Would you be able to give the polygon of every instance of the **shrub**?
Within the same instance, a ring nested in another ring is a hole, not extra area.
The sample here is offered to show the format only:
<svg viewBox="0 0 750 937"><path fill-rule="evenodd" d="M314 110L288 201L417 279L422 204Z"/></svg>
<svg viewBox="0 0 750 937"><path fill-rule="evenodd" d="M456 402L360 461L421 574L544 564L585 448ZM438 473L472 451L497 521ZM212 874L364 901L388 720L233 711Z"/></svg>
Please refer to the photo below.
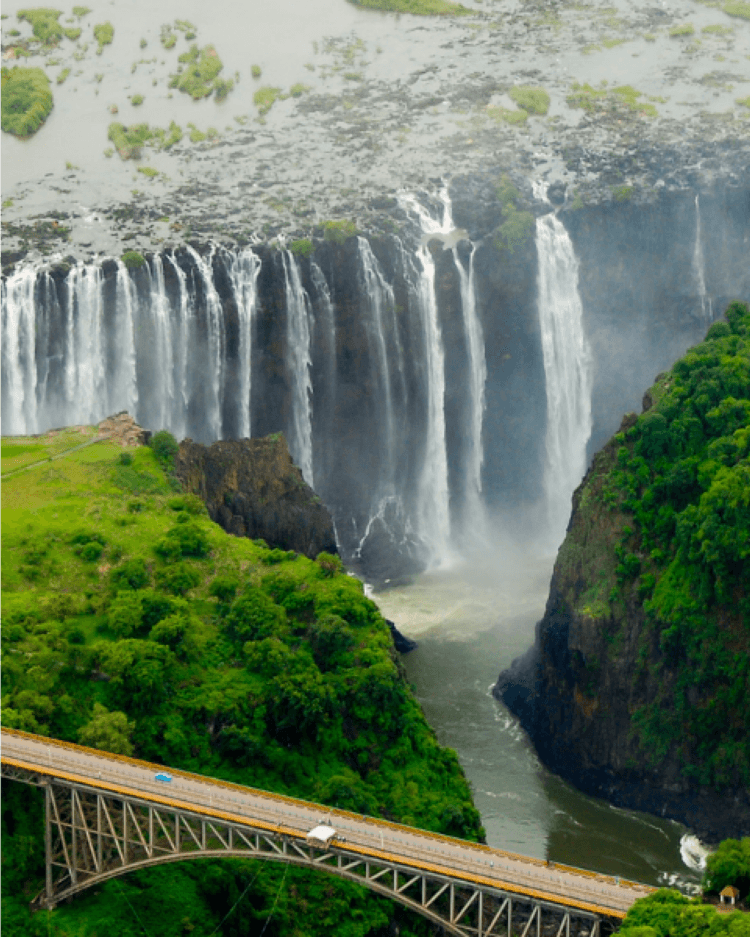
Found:
<svg viewBox="0 0 750 937"><path fill-rule="evenodd" d="M102 54L104 46L113 42L114 32L114 28L111 23L107 22L103 24L98 24L94 26L94 37L98 44L97 54Z"/></svg>
<svg viewBox="0 0 750 937"><path fill-rule="evenodd" d="M728 839L722 842L714 853L708 856L704 876L704 886L707 891L717 893L727 886L734 886L738 888L742 900L750 894L750 837L746 837L741 840L733 839Z"/></svg>
<svg viewBox="0 0 750 937"><path fill-rule="evenodd" d="M121 260L127 269L136 269L143 266L146 262L145 259L141 253L134 251L127 251L122 255ZM121 464L130 464L125 462L124 462Z"/></svg>
<svg viewBox="0 0 750 937"><path fill-rule="evenodd" d="M251 66L251 72L253 79L258 79L261 77L262 73L261 67L256 64Z"/></svg>
<svg viewBox="0 0 750 937"><path fill-rule="evenodd" d="M87 561L92 562L99 559L103 551L102 547L99 543L91 542L83 546L80 553L81 558Z"/></svg>
<svg viewBox="0 0 750 937"><path fill-rule="evenodd" d="M156 572L156 583L158 587L173 595L180 596L185 596L189 590L195 587L200 583L201 578L198 571L182 562L178 562Z"/></svg>
<svg viewBox="0 0 750 937"><path fill-rule="evenodd" d="M131 589L135 590L140 589L148 585L150 581L150 576L144 560L140 558L136 558L128 561L121 566L114 569L110 572L110 583L116 590L123 589Z"/></svg>
<svg viewBox="0 0 750 937"><path fill-rule="evenodd" d="M195 101L210 96L215 90L218 98L224 97L233 87L233 81L219 81L218 76L223 68L223 64L214 47L209 44L200 50L194 43L189 50L179 56L179 61L187 66L184 71L171 76L170 87L191 95Z"/></svg>
<svg viewBox="0 0 750 937"><path fill-rule="evenodd" d="M286 623L286 612L259 589L253 589L234 600L225 622L228 633L233 639L242 643L249 641L257 641L276 635Z"/></svg>
<svg viewBox="0 0 750 937"><path fill-rule="evenodd" d="M200 558L206 556L210 550L210 541L204 530L195 523L187 522L178 524L167 532L166 536L155 545L154 549L157 554L166 560L172 561L180 557L193 557Z"/></svg>
<svg viewBox="0 0 750 937"><path fill-rule="evenodd" d="M107 624L114 634L120 637L130 637L138 632L142 624L143 608L141 595L137 592L120 592L111 603L106 616Z"/></svg>
<svg viewBox="0 0 750 937"><path fill-rule="evenodd" d="M25 20L31 25L34 37L45 45L56 45L62 39L65 32L58 21L61 11L50 8L33 8L18 11L17 16L19 20Z"/></svg>
<svg viewBox="0 0 750 937"><path fill-rule="evenodd" d="M324 237L329 242L341 245L350 237L356 236L357 230L356 224L350 220L341 220L337 221L327 221L323 223Z"/></svg>
<svg viewBox="0 0 750 937"><path fill-rule="evenodd" d="M209 588L209 594L217 598L223 603L228 603L235 597L239 583L235 577L219 576L214 579Z"/></svg>
<svg viewBox="0 0 750 937"><path fill-rule="evenodd" d="M311 239L304 238L306 239L301 239L291 242L290 247L291 252L296 255L305 257L309 256L314 252L315 247Z"/></svg>
<svg viewBox="0 0 750 937"><path fill-rule="evenodd" d="M133 752L133 747L130 738L135 727L135 722L129 722L125 713L121 712L110 712L98 702L94 703L92 719L78 732L79 742L84 745L116 754L130 756Z"/></svg>
<svg viewBox="0 0 750 937"><path fill-rule="evenodd" d="M119 456L119 464L126 466L132 465L133 461L133 457L131 453L127 452L122 452Z"/></svg>
<svg viewBox="0 0 750 937"><path fill-rule="evenodd" d="M331 554L324 551L317 555L316 562L320 568L323 576L329 578L334 576L344 571L344 567L340 557Z"/></svg>
<svg viewBox="0 0 750 937"><path fill-rule="evenodd" d="M470 14L472 11L461 4L444 0L350 0L353 5L368 9L372 9L389 12L404 13L418 15L450 15L454 16Z"/></svg>
<svg viewBox="0 0 750 937"><path fill-rule="evenodd" d="M254 104L258 107L260 115L262 118L268 113L275 102L282 96L282 92L281 88L269 86L264 86L257 90L253 97Z"/></svg>
<svg viewBox="0 0 750 937"><path fill-rule="evenodd" d="M151 436L148 442L161 465L168 470L174 467L174 459L179 449L179 445L173 435L165 430L161 430Z"/></svg>
<svg viewBox="0 0 750 937"><path fill-rule="evenodd" d="M2 67L2 96L1 100L2 122L2 130L23 137L29 136L37 131L47 118L53 107L53 98L48 78L40 68L28 68L17 66L11 69Z"/></svg>
<svg viewBox="0 0 750 937"><path fill-rule="evenodd" d="M550 103L550 99L549 95L544 88L539 87L521 86L510 89L509 95L516 105L531 114L545 115L548 111Z"/></svg>

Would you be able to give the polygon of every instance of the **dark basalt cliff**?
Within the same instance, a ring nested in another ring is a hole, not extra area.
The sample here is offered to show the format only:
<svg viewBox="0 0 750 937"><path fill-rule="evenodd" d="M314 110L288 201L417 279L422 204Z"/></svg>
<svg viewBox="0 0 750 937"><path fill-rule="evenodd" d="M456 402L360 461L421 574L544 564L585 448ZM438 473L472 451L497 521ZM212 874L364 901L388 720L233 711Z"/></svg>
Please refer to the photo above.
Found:
<svg viewBox="0 0 750 937"><path fill-rule="evenodd" d="M733 432L726 416L712 437L704 422L708 452L732 452L722 467L707 464L695 445L682 460L673 453L652 457L650 490L645 481L623 497L619 488L632 465L647 479L643 446L647 427L668 425L668 433L700 411L704 400L684 397L677 408L676 396L714 353L718 362L724 348L707 341L657 382L644 398L644 416L626 415L619 432L599 451L575 495L567 534L556 561L545 614L537 626L534 646L501 674L493 691L520 719L546 765L582 790L620 805L680 820L710 841L750 834L750 801L745 764L748 749L747 682L750 618L747 613L747 560L725 564L723 577L703 559L714 529L704 521L691 542L689 524L705 510L716 490L719 514L735 527L725 544L743 544L748 513L713 486L747 474L747 453L730 445L745 441L746 428ZM649 509L659 514L658 492L675 486L681 478L682 512L671 509L676 525L659 539L647 522ZM720 474L689 478L689 465ZM747 371L747 354L740 345L736 362ZM704 545L704 553L688 552L690 543ZM733 388L732 407L746 394ZM718 410L708 405L708 425ZM737 335L720 340L737 344Z"/></svg>
<svg viewBox="0 0 750 937"><path fill-rule="evenodd" d="M285 439L281 434L272 437L221 441L208 446L185 439L180 445L175 461L175 474L186 490L197 495L205 502L210 518L232 535L265 540L271 547L295 551L314 559L321 551L337 553L335 535L330 514L310 487L304 482L300 469L293 464Z"/></svg>

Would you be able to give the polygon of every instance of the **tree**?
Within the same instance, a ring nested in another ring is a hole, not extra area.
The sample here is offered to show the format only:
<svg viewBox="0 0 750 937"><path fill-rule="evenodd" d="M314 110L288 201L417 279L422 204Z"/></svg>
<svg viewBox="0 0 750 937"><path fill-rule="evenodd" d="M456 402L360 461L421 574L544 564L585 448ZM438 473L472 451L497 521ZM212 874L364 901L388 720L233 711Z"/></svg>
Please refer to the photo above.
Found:
<svg viewBox="0 0 750 937"><path fill-rule="evenodd" d="M79 730L78 737L81 743L88 746L116 754L129 755L133 754L133 746L131 742L131 736L135 726L135 722L129 722L124 712L115 711L110 712L102 704L95 702L93 710L93 715L90 721Z"/></svg>
<svg viewBox="0 0 750 937"><path fill-rule="evenodd" d="M708 857L704 877L704 888L710 892L720 892L726 885L738 887L742 899L750 895L750 837L746 837L741 840L731 839L724 840L719 846L717 850Z"/></svg>

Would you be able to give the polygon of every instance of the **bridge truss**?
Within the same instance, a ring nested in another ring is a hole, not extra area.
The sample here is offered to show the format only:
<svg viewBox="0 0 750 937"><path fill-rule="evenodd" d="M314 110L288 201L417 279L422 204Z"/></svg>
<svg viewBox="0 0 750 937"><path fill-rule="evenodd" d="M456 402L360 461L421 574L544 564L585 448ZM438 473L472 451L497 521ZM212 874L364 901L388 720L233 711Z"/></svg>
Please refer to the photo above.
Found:
<svg viewBox="0 0 750 937"><path fill-rule="evenodd" d="M160 803L128 793L116 793L2 762L2 777L42 787L45 795L45 887L33 904L49 909L93 885L128 872L161 863L207 857L235 857L263 859L317 869L366 886L440 925L444 933L465 937L602 937L613 929L612 924L596 914L445 874L431 867L338 841L324 848L309 844L302 832L208 810L186 808L159 797Z"/></svg>

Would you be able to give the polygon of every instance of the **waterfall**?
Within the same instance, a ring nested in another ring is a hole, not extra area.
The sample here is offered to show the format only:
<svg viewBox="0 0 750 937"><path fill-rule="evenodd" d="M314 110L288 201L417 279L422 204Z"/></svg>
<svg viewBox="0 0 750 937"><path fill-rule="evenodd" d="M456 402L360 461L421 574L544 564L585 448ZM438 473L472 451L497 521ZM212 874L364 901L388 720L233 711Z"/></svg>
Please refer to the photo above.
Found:
<svg viewBox="0 0 750 937"><path fill-rule="evenodd" d="M152 311L154 330L153 352L154 356L154 386L149 398L150 418L145 418L148 425L161 428L173 424L175 407L173 330L170 319L170 306L166 291L162 257L157 253L152 259L149 267L150 277L150 306Z"/></svg>
<svg viewBox="0 0 750 937"><path fill-rule="evenodd" d="M113 383L114 397L102 397L107 400L106 412L99 414L100 410L92 410L89 417L89 422L95 422L117 409L124 409L133 414L138 413L138 386L136 364L134 309L138 303L136 288L124 264L118 260L117 265L116 294L116 356L115 379ZM101 272L99 267L95 268L98 288L96 289L98 320L101 324ZM107 379L105 361L100 359L101 363L98 370L98 378L106 387Z"/></svg>
<svg viewBox="0 0 750 937"><path fill-rule="evenodd" d="M2 417L3 433L7 435L17 435L38 432L37 405L37 375L35 338L37 323L35 297L38 269L30 264L14 272L2 285Z"/></svg>
<svg viewBox="0 0 750 937"><path fill-rule="evenodd" d="M435 291L435 265L427 243L431 235L443 233L443 227L431 217L413 195L401 195L403 206L417 215L424 236L416 254L422 267L417 287L419 308L421 313L427 380L427 429L423 464L417 495L418 530L426 542L434 564L444 561L449 554L450 526L448 473L445 414L445 371L444 352Z"/></svg>
<svg viewBox="0 0 750 937"><path fill-rule="evenodd" d="M205 435L212 440L222 438L224 391L225 327L222 304L214 284L212 264L214 253L213 246L207 260L202 257L195 249L188 245L186 249L193 260L200 279L202 294L196 295L195 302L201 304L205 311L206 337L206 372L203 376L205 398L203 419L206 427Z"/></svg>
<svg viewBox="0 0 750 937"><path fill-rule="evenodd" d="M383 461L385 465L386 485L393 480L394 428L393 398L390 371L390 362L386 344L385 311L390 310L393 314L394 302L393 289L385 280L368 241L362 237L357 237L358 253L365 295L370 313L366 325L369 343L375 348L373 357L377 360L378 381L382 398L382 411L384 415L385 431L382 443Z"/></svg>
<svg viewBox="0 0 750 937"><path fill-rule="evenodd" d="M704 260L702 243L701 220L699 194L695 194L696 226L695 241L692 262L693 274L698 288L703 320L708 323L713 320L712 300L707 293L705 279Z"/></svg>
<svg viewBox="0 0 750 937"><path fill-rule="evenodd" d="M292 408L292 423L289 435L289 447L295 461L300 467L305 480L312 488L313 484L312 442L312 391L311 368L310 300L302 285L298 269L291 251L283 251L282 258L285 282L287 334L287 364L291 386Z"/></svg>
<svg viewBox="0 0 750 937"><path fill-rule="evenodd" d="M174 405L169 422L165 425L179 440L187 436L189 391L190 352L193 346L194 309L190 302L185 274L172 253L166 256L178 284L178 302L172 317L172 333L174 380Z"/></svg>
<svg viewBox="0 0 750 937"><path fill-rule="evenodd" d="M539 260L538 283L538 304L546 385L547 409L545 488L550 535L556 548L562 540L570 513L570 498L585 473L586 447L592 428L591 405L591 354L583 328L583 310L578 291L578 265L568 233L555 214L551 213L536 220L536 237Z"/></svg>
<svg viewBox="0 0 750 937"><path fill-rule="evenodd" d="M468 512L463 525L472 537L476 537L484 522L484 513L482 501L482 468L484 461L483 436L483 426L486 403L485 393L487 370L483 328L477 312L474 271L475 244L471 243L467 273L459 256L457 243L452 244L452 252L455 266L459 275L463 324L467 345L469 369L469 426L467 451L465 455L465 501ZM448 232L456 232L447 185L441 193L444 209L444 226Z"/></svg>
<svg viewBox="0 0 750 937"><path fill-rule="evenodd" d="M252 348L252 334L257 298L257 281L261 265L257 256L249 249L244 249L236 255L230 255L227 263L227 267L237 306L239 325L238 333L237 392L239 415L238 434L240 438L249 438L251 434Z"/></svg>

